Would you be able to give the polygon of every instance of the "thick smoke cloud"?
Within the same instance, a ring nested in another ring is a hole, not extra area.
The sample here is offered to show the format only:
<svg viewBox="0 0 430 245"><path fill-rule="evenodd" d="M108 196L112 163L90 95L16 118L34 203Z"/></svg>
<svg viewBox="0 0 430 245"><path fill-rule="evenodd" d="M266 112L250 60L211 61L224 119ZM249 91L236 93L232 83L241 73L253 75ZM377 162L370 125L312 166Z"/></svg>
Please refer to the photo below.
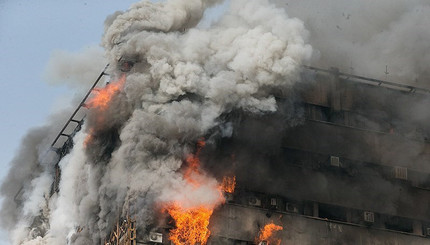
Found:
<svg viewBox="0 0 430 245"><path fill-rule="evenodd" d="M147 1L142 1L131 6L130 10L124 13L118 12L109 17L106 21L106 32L103 39L103 45L108 48L112 48L116 45L121 43L125 39L129 39L124 35L134 35L142 31L148 31L167 32L183 30L193 27L200 21L206 8L222 1L220 0L209 0L205 1L197 0L186 1L182 0L177 0L173 1L168 1L163 4L153 4Z"/></svg>
<svg viewBox="0 0 430 245"><path fill-rule="evenodd" d="M37 146L40 145L48 131L48 127L43 127L41 128L35 129L29 133L27 135L23 140L24 144L19 153L12 161L13 166L10 172L1 188L2 194L9 197L13 197L4 200L3 207L1 211L2 217L2 224L5 226L12 226L18 222L17 218L18 214L17 205L14 200L15 195L20 191L22 185L31 190L31 180L35 179L44 169L39 163L39 157L40 153Z"/></svg>
<svg viewBox="0 0 430 245"><path fill-rule="evenodd" d="M430 28L430 3L425 0L414 0L410 1L394 0L370 1L372 0L356 1L332 0L328 1L312 0L297 1L281 0L273 0L277 5L286 9L291 16L299 18L304 21L311 34L310 43L315 49L314 65L327 68L334 66L345 72L363 75L375 78L386 79L393 81L428 87L427 81L430 77L428 66L430 62ZM386 64L389 74L385 76Z"/></svg>
<svg viewBox="0 0 430 245"><path fill-rule="evenodd" d="M4 229L9 231L10 237L14 240L22 240L29 234L36 236L48 228L46 217L47 206L49 194L54 168L53 164L58 157L55 153L48 150L52 140L59 131L67 116L71 111L69 107L59 112L52 115L48 121L47 125L30 130L22 140L21 147L11 162L11 168L7 176L1 186L1 194L4 198L0 212L1 216L0 224ZM31 227L33 223L36 227Z"/></svg>
<svg viewBox="0 0 430 245"><path fill-rule="evenodd" d="M80 54L57 52L48 65L47 78L50 82L65 81L72 86L79 86L91 82L105 62L109 62L112 82L121 77L122 61L135 64L126 75L126 82L122 91L114 96L107 110L90 109L83 129L74 139L74 149L59 163L62 173L59 192L50 198L46 198L52 181L54 160L41 160L47 146L58 131L68 113L48 126L32 131L24 141L22 149L12 163L13 167L0 192L6 197L1 210L3 227L9 227L13 244L95 244L108 235L117 217L130 214L137 220L139 229L144 233L156 227L157 204L186 199L187 205L217 204L217 194L212 191L217 184L216 179L207 174L206 183L196 190L189 188L181 173L184 158L195 150L195 142L202 137L223 142L220 152L229 147L227 156L207 160L211 173L221 177L230 163L239 171L238 181L248 182L257 173L261 176L274 176L282 172L284 180L288 169L280 169L277 161L282 138L278 137L285 128L302 123L304 110L295 106L296 98L290 90L299 79L300 66L304 63L322 67L336 66L346 72L397 81L404 81L417 86L427 86L422 81L429 78L430 7L426 0L402 1L369 1L317 0L295 1L272 0L278 7L265 0L235 0L218 22L207 27L201 25L205 10L221 2L214 0L173 0L159 3L141 2L134 4L127 12L116 12L107 18L101 43L105 52L103 56L99 49L87 50ZM391 103L394 110L403 112L402 117L426 124L428 115L414 111L425 111L425 107L402 109L402 105L411 103L395 98L398 103ZM317 174L315 178L319 191L303 193L310 195L325 195L330 184L323 174ZM387 197L381 205L394 213L393 201ZM271 184L286 191L279 178L271 178ZM254 184L262 190L268 185L265 181ZM283 103L276 102L275 96L287 97ZM241 116L248 121L238 129ZM20 202L14 200L22 185ZM381 189L393 190L393 186L386 184ZM345 188L337 194L343 195L351 191ZM202 159L212 157L209 149ZM223 164L217 164L216 160L224 160ZM386 64L389 74L384 74ZM298 177L290 176L290 182ZM388 112L380 117L389 117Z"/></svg>
<svg viewBox="0 0 430 245"><path fill-rule="evenodd" d="M36 233L27 232L30 223L18 223L13 240L14 244L90 244L95 244L107 236L116 218L131 213L137 220L139 229L144 231L153 228L155 204L185 198L192 204L217 205L216 193L212 191L216 181L213 177L207 176L208 181L197 191L187 189L180 170L185 157L194 151L194 145L199 138L213 134L232 135L233 124L223 116L233 111L241 111L248 114L260 115L276 112L278 108L274 95L279 95L291 88L299 78L300 65L311 58L312 48L307 43L308 33L300 20L288 17L284 10L277 8L266 0L232 0L230 8L220 21L207 28L196 27L201 20L205 9L221 2L210 0L173 0L159 3L141 2L134 5L126 12L117 12L107 19L102 43L111 66L109 72L114 80L120 77L122 61L134 62L133 68L126 74L127 78L123 91L115 96L106 110L90 109L84 130L75 137L73 151L59 162L62 173L59 192L47 201L44 206L49 212L40 216L49 221L47 231ZM23 217L20 212L12 215L11 226ZM59 65L59 71L51 73L58 77L64 77L63 65ZM74 74L85 67L65 71ZM39 190L29 189L29 193L44 193ZM77 75L69 75L76 80L83 80ZM52 170L46 169L40 172L47 173ZM13 190L7 196L13 196Z"/></svg>

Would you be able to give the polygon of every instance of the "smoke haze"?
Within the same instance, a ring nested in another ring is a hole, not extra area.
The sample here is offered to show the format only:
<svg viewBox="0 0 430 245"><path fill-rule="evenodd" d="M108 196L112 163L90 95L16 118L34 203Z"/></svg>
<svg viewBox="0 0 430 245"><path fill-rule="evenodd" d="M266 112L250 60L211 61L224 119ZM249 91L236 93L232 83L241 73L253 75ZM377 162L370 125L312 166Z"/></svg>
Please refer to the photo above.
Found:
<svg viewBox="0 0 430 245"><path fill-rule="evenodd" d="M238 181L251 182L254 175L273 176L289 169L275 165L282 139L280 135L289 127L303 124L304 112L293 89L300 81L301 64L308 64L324 67L337 66L345 72L385 79L402 81L418 86L427 86L425 80L429 78L430 51L430 7L428 1L352 1L332 0L328 1L238 0L231 1L228 10L214 24L202 25L205 10L223 2L215 0L172 0L156 3L142 1L132 5L128 11L114 13L106 19L101 45L104 50L92 48L76 54L59 51L54 54L47 67L46 78L49 83L66 83L72 87L79 88L91 82L106 62L110 64L108 71L112 84L126 76L126 81L121 90L112 97L106 109L89 108L83 129L73 138L74 149L60 161L61 177L59 192L48 198L54 174L55 156L46 156L47 148L70 112L64 112L47 126L32 130L24 140L20 151L11 163L13 167L1 188L1 193L5 198L0 213L2 217L1 226L9 228L12 244L96 244L108 235L117 217L132 214L140 230L149 231L156 227L157 204L180 200L188 205L220 205L218 193L213 191L218 183L217 178L227 170L239 170ZM197 189L189 188L182 174L184 158L195 151L195 144L202 136L208 141L207 152L203 151L209 173L202 174L205 183ZM422 123L427 121L426 106L411 109L402 106L413 102L396 98L391 107L402 112L402 117ZM341 182L330 183L323 174L314 174L318 189L308 195L325 195L329 186L342 186ZM266 181L262 178L252 183L261 190L269 182L281 192L286 190L276 178ZM226 150L228 156L210 159L210 154L218 154L232 142L236 145ZM380 207L396 213L393 201L388 198ZM415 144L405 162L419 153ZM382 156L382 160L391 161L400 157L393 155ZM392 189L391 183L385 182L381 188ZM382 98L376 92L371 103ZM218 142L223 142L224 146L214 150ZM344 188L341 193L347 195L351 191ZM368 188L356 192L366 193ZM255 150L255 156L248 153ZM386 64L388 73L384 75ZM291 182L296 177L289 176Z"/></svg>
<svg viewBox="0 0 430 245"><path fill-rule="evenodd" d="M100 47L91 46L84 49L78 53L72 53L67 51L57 50L52 53L49 62L46 67L44 78L48 83L53 84L65 83L75 89L87 89L91 84L95 78L95 74L99 73L107 63L103 51Z"/></svg>
<svg viewBox="0 0 430 245"><path fill-rule="evenodd" d="M90 109L83 131L74 136L74 149L60 161L61 176L60 191L48 199L53 171L53 161L45 167L40 167L41 152L33 152L38 144L47 145L44 140L54 138L45 131L37 130L35 141L24 142L23 153L19 160L27 168L35 164L40 170L18 175L20 168L13 168L8 176L18 183L25 179L30 183L23 186L25 194L21 204L16 204L12 198L18 191L20 185L16 184L9 191L10 182L4 182L1 193L9 199L3 203L2 212L6 218L2 220L2 226L11 228L12 244L94 244L107 236L118 215L133 214L142 230L152 229L155 204L184 198L192 204L218 205L217 193L211 191L217 182L215 178L204 174L206 181L198 190L186 188L180 169L185 157L194 151L194 144L200 137L214 134L231 135L233 124L222 116L236 110L257 115L276 112L277 105L274 95L289 90L299 78L300 65L310 59L312 52L311 46L307 44L308 33L301 20L290 18L284 11L264 0L235 1L217 23L206 28L197 27L206 9L221 1L174 0L159 3L141 2L134 4L127 12L117 12L107 18L105 32L102 41L106 57L111 65L108 71L113 82L121 77L121 60L129 60L135 63L127 75L123 91L115 95L106 110ZM48 65L47 77L49 81L65 80L68 84L83 84L92 70L91 63L100 64L103 60L97 50L87 50L83 54L75 55L57 51ZM81 227L83 232L76 232Z"/></svg>
<svg viewBox="0 0 430 245"><path fill-rule="evenodd" d="M425 0L414 0L410 1L396 0L371 1L371 0L360 1L328 0L330 1L310 0L300 1L272 0L280 7L285 8L290 15L304 21L306 27L311 33L310 43L315 49L313 64L316 66L329 68L331 66L339 67L344 72L393 81L412 84L414 86L421 86L428 87L427 81L430 77L429 69L430 59L430 29L430 3ZM386 65L389 74L385 77Z"/></svg>

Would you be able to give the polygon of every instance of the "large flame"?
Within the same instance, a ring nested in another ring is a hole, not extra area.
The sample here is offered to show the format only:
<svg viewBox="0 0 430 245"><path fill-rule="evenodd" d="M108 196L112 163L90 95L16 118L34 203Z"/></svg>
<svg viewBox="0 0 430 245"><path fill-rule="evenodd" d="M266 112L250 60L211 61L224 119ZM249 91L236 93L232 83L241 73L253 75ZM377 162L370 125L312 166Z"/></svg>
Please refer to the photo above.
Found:
<svg viewBox="0 0 430 245"><path fill-rule="evenodd" d="M210 203L200 204L193 206L185 205L177 201L167 205L166 210L174 220L176 228L170 231L169 239L176 245L206 245L211 232L208 230L209 221L215 207L220 204L225 203L225 199L222 193L225 189L223 185L209 185L208 183L214 179L206 175L200 167L200 162L199 155L202 149L205 145L205 141L201 140L197 144L197 149L195 154L188 155L186 159L187 167L183 173L183 177L187 184L190 185L192 190L196 190L202 186L211 186L211 192L216 193L217 198ZM234 192L234 185L232 190L230 186L228 190Z"/></svg>
<svg viewBox="0 0 430 245"><path fill-rule="evenodd" d="M256 239L256 243L259 244L264 241L266 245L279 245L281 244L281 240L273 237L275 232L282 230L283 230L283 227L278 225L275 225L274 223L271 223L267 224L260 230L259 235Z"/></svg>
<svg viewBox="0 0 430 245"><path fill-rule="evenodd" d="M175 221L176 228L170 231L169 239L176 245L192 245L199 244L203 245L206 244L210 234L208 227L210 218L213 212L213 209L203 206L187 208L184 208L177 204L174 204L168 208L168 212Z"/></svg>
<svg viewBox="0 0 430 245"><path fill-rule="evenodd" d="M117 81L113 81L108 84L103 88L99 89L94 89L93 92L95 92L93 96L89 98L89 100L83 105L87 108L94 108L101 112L106 111L113 97L117 92L121 90L124 85L126 81L126 75L124 72ZM93 141L95 130L94 128L89 128L87 135L84 141L84 147L86 147L89 143ZM98 124L103 124L104 118L101 113L98 114L96 118Z"/></svg>
<svg viewBox="0 0 430 245"><path fill-rule="evenodd" d="M184 173L184 179L189 183L197 187L201 184L199 181L200 177L203 175L200 169L200 162L199 155L202 149L205 145L204 139L203 141L202 139L197 142L197 149L195 154L189 154L186 159L187 167Z"/></svg>
<svg viewBox="0 0 430 245"><path fill-rule="evenodd" d="M99 89L94 89L94 96L90 98L88 102L85 103L85 106L89 108L96 108L103 111L107 109L112 98L117 92L121 90L126 80L126 76L124 72L117 81L113 81L108 84L103 88Z"/></svg>

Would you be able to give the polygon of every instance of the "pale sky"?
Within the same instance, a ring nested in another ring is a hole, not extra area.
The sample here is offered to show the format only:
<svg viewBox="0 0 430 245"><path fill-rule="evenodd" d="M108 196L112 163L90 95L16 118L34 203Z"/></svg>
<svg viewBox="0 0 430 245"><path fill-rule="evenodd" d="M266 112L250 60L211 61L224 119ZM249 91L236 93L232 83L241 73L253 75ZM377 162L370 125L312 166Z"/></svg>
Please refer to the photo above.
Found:
<svg viewBox="0 0 430 245"><path fill-rule="evenodd" d="M136 0L70 0L66 1L50 0L0 0L0 88L1 92L0 101L0 131L1 135L0 142L0 181L6 175L9 163L17 150L22 137L30 128L42 125L54 107L56 102L68 93L68 89L64 87L54 87L43 81L43 74L51 53L55 50L64 50L72 52L76 52L88 46L97 45L100 41L103 30L103 23L107 15L111 14L117 10L126 10ZM5 235L0 235L0 245L8 244L4 239ZM96 78L98 74L94 74Z"/></svg>
<svg viewBox="0 0 430 245"><path fill-rule="evenodd" d="M103 23L107 15L111 14L118 10L125 10L137 0L65 0L61 1L55 0L0 0L0 88L2 92L0 98L0 131L1 135L0 142L0 183L7 173L9 163L18 149L21 139L30 128L43 125L50 113L56 107L55 103L59 101L64 97L70 96L70 92L66 86L56 86L48 85L43 79L43 75L50 56L54 50L63 50L73 52L77 52L89 46L99 45L103 31ZM0 245L9 244L4 238L6 233L0 231ZM211 14L215 16L221 11L216 11ZM88 81L90 86L93 81ZM99 75L94 73L95 78Z"/></svg>

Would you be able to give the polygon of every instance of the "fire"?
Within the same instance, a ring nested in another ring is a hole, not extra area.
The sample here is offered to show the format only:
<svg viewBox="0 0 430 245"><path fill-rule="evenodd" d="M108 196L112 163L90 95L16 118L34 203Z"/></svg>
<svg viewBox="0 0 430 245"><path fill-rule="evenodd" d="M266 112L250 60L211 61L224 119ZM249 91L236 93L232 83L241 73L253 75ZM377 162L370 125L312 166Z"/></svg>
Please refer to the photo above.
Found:
<svg viewBox="0 0 430 245"><path fill-rule="evenodd" d="M197 142L197 149L195 154L189 154L186 159L186 163L188 164L187 168L184 173L184 179L189 183L197 187L200 185L198 178L202 176L202 174L200 168L200 161L199 156L201 151L205 145L205 143L202 139Z"/></svg>
<svg viewBox="0 0 430 245"><path fill-rule="evenodd" d="M215 207L226 202L222 192L222 191L227 189L232 192L234 191L235 181L235 177L231 178L226 178L225 184L218 184L215 179L206 175L200 167L200 162L199 155L206 143L201 139L197 144L197 149L195 154L189 154L186 158L187 167L183 173L183 177L186 183L189 187L190 192L194 192L199 193L199 188L203 187L204 189L213 194L214 198L210 201L201 203L194 205L184 204L177 200L165 206L165 209L174 220L176 228L170 231L169 239L176 245L206 245L211 232L208 229L210 219ZM181 193L186 197L188 193Z"/></svg>
<svg viewBox="0 0 430 245"><path fill-rule="evenodd" d="M235 189L236 183L236 177L234 176L232 177L224 176L223 179L221 186L221 188L224 192L229 193L233 193Z"/></svg>
<svg viewBox="0 0 430 245"><path fill-rule="evenodd" d="M281 240L273 237L274 233L278 231L283 230L283 227L281 226L275 225L274 223L271 223L267 224L260 230L259 235L256 239L256 243L259 244L264 241L267 242L264 244L269 245L279 245L281 244Z"/></svg>
<svg viewBox="0 0 430 245"><path fill-rule="evenodd" d="M109 104L113 97L117 92L121 90L126 81L126 76L124 72L117 81L114 81L108 84L104 88L98 89L94 89L95 95L88 100L84 105L84 107L89 108L96 108L100 111L104 111L108 108ZM83 144L85 148L93 139L94 137L94 128L90 128L86 137ZM97 124L103 124L105 118L101 115L97 115Z"/></svg>
<svg viewBox="0 0 430 245"><path fill-rule="evenodd" d="M214 210L203 206L188 208L183 208L176 204L173 204L168 210L168 212L175 221L176 225L176 228L170 231L169 239L176 245L191 245L200 244L202 245L206 244L210 234L208 227L210 218Z"/></svg>
<svg viewBox="0 0 430 245"><path fill-rule="evenodd" d="M95 95L91 97L89 101L85 103L85 106L89 108L98 108L98 109L103 111L107 109L110 102L113 96L114 95L120 90L121 90L126 80L126 75L122 74L118 81L115 81L108 84L103 88L101 89L94 89Z"/></svg>

